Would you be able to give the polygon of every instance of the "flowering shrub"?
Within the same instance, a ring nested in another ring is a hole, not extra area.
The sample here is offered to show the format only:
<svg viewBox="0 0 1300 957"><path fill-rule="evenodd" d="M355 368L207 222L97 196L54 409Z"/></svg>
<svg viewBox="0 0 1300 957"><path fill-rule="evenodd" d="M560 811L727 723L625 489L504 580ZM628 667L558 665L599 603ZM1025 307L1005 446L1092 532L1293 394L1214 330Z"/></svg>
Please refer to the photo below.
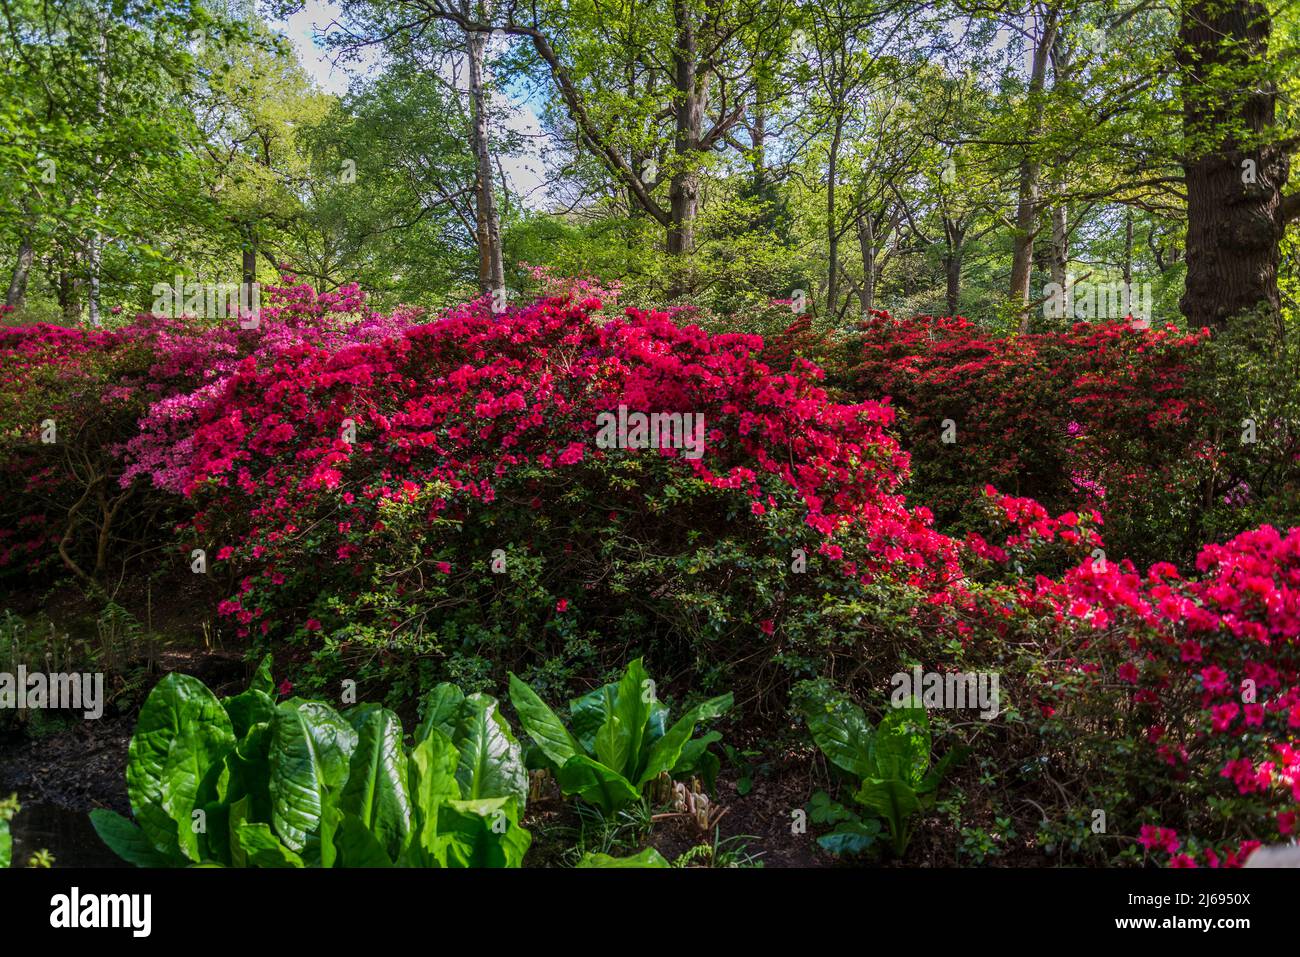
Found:
<svg viewBox="0 0 1300 957"><path fill-rule="evenodd" d="M1141 832L1140 845L1163 861L1181 865L1237 864L1258 842L1273 843L1293 837L1300 804L1300 556L1300 527L1284 533L1267 525L1202 550L1196 564L1199 577L1185 580L1170 563L1157 563L1143 576L1129 563L1084 562L1058 582L1040 578L1025 605L1047 610L1068 642L1056 681L1038 690L1039 707L1068 730L1077 762L1100 761L1107 774L1102 805Z"/></svg>
<svg viewBox="0 0 1300 957"><path fill-rule="evenodd" d="M207 548L216 580L234 583L217 611L256 647L290 642L316 658L297 683L316 691L343 673L404 696L447 678L478 688L515 670L552 698L641 654L696 693L733 687L749 722L786 723L788 690L798 679L823 677L868 701L904 666L999 672L1007 695L997 721L975 723L930 715L936 738L963 738L976 755L942 806L965 831L986 815L1018 822L1037 810L1038 845L1069 860L1238 865L1256 843L1291 837L1300 803L1300 529L1263 525L1200 548L1194 575L1162 560L1139 574L1137 537L1151 552L1196 535L1201 518L1162 536L1210 492L1247 480L1250 507L1283 516L1295 453L1292 405L1251 395L1265 451L1237 449L1217 423L1242 407L1219 387L1249 349L1206 356L1205 337L1101 325L1059 334L992 340L963 319L868 322L853 388L864 401L844 403L813 357L834 357L843 344L797 319L767 337L700 329L694 310L608 312L600 298L541 274L560 294L495 313L484 298L429 321L417 309L373 314L355 286L324 295L293 281L268 291L259 326L142 316L107 329L0 328L0 571L32 576L56 561L90 582L152 548ZM703 417L702 448L598 441L600 415L618 410ZM904 499L908 481L953 531L937 531L930 508ZM942 419L957 423L957 444L939 442ZM1164 525L1142 525L1164 508Z"/></svg>
<svg viewBox="0 0 1300 957"><path fill-rule="evenodd" d="M752 656L754 641L781 647L776 627L794 593L812 601L820 586L792 569L794 549L865 585L883 575L934 592L956 575L956 544L932 531L925 511L910 512L896 491L908 461L887 433L889 406L832 404L818 385L819 371L805 361L778 375L756 358L762 340L678 326L662 313L634 311L603 321L599 302L551 299L496 316L479 302L396 336L334 350L304 343L284 349L267 365L245 360L220 393L200 408L185 452L155 471L175 478L200 507L193 532L243 571L240 592L221 607L255 638L320 633L331 659L355 650L402 650L410 661L447 658L464 669L503 663L501 646L539 645L531 663L582 657L594 634L607 646L686 643L692 665ZM678 449L599 449L595 441L597 415L622 406L647 411L704 415L705 445L701 458L685 458ZM860 542L855 560L846 560L839 536ZM706 656L698 642L721 644Z"/></svg>
<svg viewBox="0 0 1300 957"><path fill-rule="evenodd" d="M880 311L863 324L862 357L851 389L860 398L888 396L899 406L902 443L913 455L913 497L933 508L942 526L963 527L967 507L986 482L1041 502L1050 509L1096 508L1105 516L1112 545L1121 553L1176 557L1171 548L1202 541L1192 522L1198 496L1190 494L1207 470L1200 435L1210 405L1195 385L1192 366L1209 334L1184 334L1172 329L1138 331L1123 323L1077 324L1068 332L1006 337L994 335L965 319L920 317L899 321ZM945 419L956 429L944 442Z"/></svg>

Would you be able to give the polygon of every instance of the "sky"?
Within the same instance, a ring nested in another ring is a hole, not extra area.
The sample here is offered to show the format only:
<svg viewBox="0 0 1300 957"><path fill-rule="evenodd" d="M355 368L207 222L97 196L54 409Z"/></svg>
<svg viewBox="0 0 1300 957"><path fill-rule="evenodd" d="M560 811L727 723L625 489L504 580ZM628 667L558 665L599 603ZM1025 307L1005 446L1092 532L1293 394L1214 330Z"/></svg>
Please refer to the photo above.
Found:
<svg viewBox="0 0 1300 957"><path fill-rule="evenodd" d="M521 91L505 85L497 105L505 110L507 127L524 135L525 150L519 154L500 157L501 168L513 193L523 198L524 205L533 209L545 209L552 198L547 187L541 148L545 141L537 113L537 106ZM339 96L346 94L351 80L364 67L353 64L335 65L318 41L320 36L341 13L339 5L328 0L307 0L303 9L286 18L269 18L269 25L285 34L292 44L302 65L318 87L324 91ZM367 56L370 64L377 63L377 56Z"/></svg>

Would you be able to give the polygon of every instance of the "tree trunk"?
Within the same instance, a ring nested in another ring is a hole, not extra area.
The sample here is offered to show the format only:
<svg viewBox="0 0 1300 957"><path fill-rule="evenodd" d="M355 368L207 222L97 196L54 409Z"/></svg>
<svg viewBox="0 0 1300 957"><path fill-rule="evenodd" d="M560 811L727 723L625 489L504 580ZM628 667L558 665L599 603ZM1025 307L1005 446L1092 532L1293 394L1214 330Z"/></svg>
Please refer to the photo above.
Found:
<svg viewBox="0 0 1300 957"><path fill-rule="evenodd" d="M19 247L17 259L8 288L5 301L5 305L12 308L17 308L23 304L29 275L34 258L34 244L32 232L25 228Z"/></svg>
<svg viewBox="0 0 1300 957"><path fill-rule="evenodd" d="M876 243L873 217L870 212L866 212L858 219L858 237L863 269L863 281L859 289L859 295L863 321L868 319L874 304L876 269Z"/></svg>
<svg viewBox="0 0 1300 957"><path fill-rule="evenodd" d="M78 293L79 283L66 268L61 268L59 274L58 299L63 317L65 321L80 322L81 314L81 305Z"/></svg>
<svg viewBox="0 0 1300 957"><path fill-rule="evenodd" d="M241 281L251 290L252 284L256 282L257 268L258 242L255 229L251 225L245 229L245 243L242 251L241 274Z"/></svg>
<svg viewBox="0 0 1300 957"><path fill-rule="evenodd" d="M488 34L475 30L467 35L469 86L472 125L471 134L476 161L476 239L479 256L478 276L480 291L489 293L504 289L505 283L500 233L500 220L496 202L492 159L489 147L485 63ZM483 20L490 16L490 4L483 4ZM463 9L467 17L471 15L470 4L466 2Z"/></svg>
<svg viewBox="0 0 1300 957"><path fill-rule="evenodd" d="M92 232L88 244L86 260L89 276L89 320L92 326L98 326L100 322L101 273L103 236L97 226ZM102 123L107 91L107 24L105 20L105 12L101 5L99 12L98 60L96 78L96 114ZM97 182L93 195L93 211L96 218L100 216L103 188L101 167L102 157L97 153L94 158L96 176L102 178Z"/></svg>
<svg viewBox="0 0 1300 957"><path fill-rule="evenodd" d="M686 0L675 0L673 7L677 41L673 53L675 88L679 98L675 110L674 169L670 184L670 220L667 232L667 252L673 255L691 254L695 247L694 226L699 207L699 179L696 161L702 136L704 97L699 82L697 41L691 6Z"/></svg>
<svg viewBox="0 0 1300 957"><path fill-rule="evenodd" d="M1059 203L1051 209L1051 221L1052 237L1050 253L1050 269L1051 281L1058 284L1064 291L1068 278L1067 272L1069 256L1068 211L1064 203Z"/></svg>
<svg viewBox="0 0 1300 957"><path fill-rule="evenodd" d="M1275 119L1276 93L1272 82L1255 72L1266 59L1271 27L1266 5L1258 0L1187 0L1182 11L1178 59L1183 100L1184 164L1187 196L1186 285L1179 306L1191 327L1222 328L1232 315L1263 305L1275 313L1280 307L1278 283L1279 247L1285 225L1281 196L1289 171L1288 156L1269 135Z"/></svg>
<svg viewBox="0 0 1300 957"><path fill-rule="evenodd" d="M946 248L944 260L946 279L946 308L948 317L956 317L960 311L960 294L965 236L966 230L957 223L945 216L944 224Z"/></svg>
<svg viewBox="0 0 1300 957"><path fill-rule="evenodd" d="M1043 31L1034 51L1027 93L1030 107L1030 122L1025 136L1030 143L1020 165L1020 169L1009 295L1011 302L1023 311L1020 332L1028 332L1031 318L1027 308L1030 299L1030 283L1032 271L1032 255L1039 201L1040 163L1034 154L1037 145L1032 142L1041 130L1044 113L1043 95L1047 65L1057 31L1057 10L1048 9L1043 22Z"/></svg>
<svg viewBox="0 0 1300 957"><path fill-rule="evenodd" d="M826 209L827 214L828 270L827 282L826 313L830 316L837 316L838 302L839 250L839 232L836 214L838 163L838 155L843 132L844 118L842 111L837 111L833 136L829 147Z"/></svg>
<svg viewBox="0 0 1300 957"><path fill-rule="evenodd" d="M1126 289L1131 289L1132 285L1133 241L1133 218L1132 209L1125 207L1125 235L1124 258L1122 264L1122 279Z"/></svg>

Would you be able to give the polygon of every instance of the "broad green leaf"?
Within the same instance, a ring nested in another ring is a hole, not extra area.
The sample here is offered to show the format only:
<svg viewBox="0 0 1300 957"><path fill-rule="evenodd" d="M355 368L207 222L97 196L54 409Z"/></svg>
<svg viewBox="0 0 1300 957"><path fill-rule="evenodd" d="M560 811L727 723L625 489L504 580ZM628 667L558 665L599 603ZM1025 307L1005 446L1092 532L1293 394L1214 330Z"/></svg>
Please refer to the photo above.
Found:
<svg viewBox="0 0 1300 957"><path fill-rule="evenodd" d="M162 679L150 694L141 710L128 752L127 787L136 820L153 846L165 856L178 852L195 862L201 858L197 839L191 816L206 778L219 776L223 768L223 758L236 744L230 719L218 699L196 678L173 672Z"/></svg>
<svg viewBox="0 0 1300 957"><path fill-rule="evenodd" d="M519 868L532 840L531 833L518 825L518 807L514 798L504 797L490 799L449 801L440 808L439 832L446 842L446 867Z"/></svg>
<svg viewBox="0 0 1300 957"><path fill-rule="evenodd" d="M652 848L646 848L636 854L621 858L602 853L586 853L576 866L580 868L667 868L671 866L658 850Z"/></svg>
<svg viewBox="0 0 1300 957"><path fill-rule="evenodd" d="M616 726L621 740L616 742L610 756L623 755L617 763L612 763L599 755L601 762L617 770L631 780L637 780L643 762L642 749L645 736L645 726L649 720L653 703L657 700L649 677L644 668L642 659L638 658L629 663L617 687L613 713L618 719Z"/></svg>
<svg viewBox="0 0 1300 957"><path fill-rule="evenodd" d="M638 787L665 771L671 772L676 766L684 748L694 732L697 723L715 718L726 712L732 705L734 696L730 693L710 699L690 710L675 722L669 729L652 747L644 768L636 783Z"/></svg>
<svg viewBox="0 0 1300 957"><path fill-rule="evenodd" d="M874 755L874 735L863 711L839 693L827 693L802 701L803 713L814 741L829 761L860 780L872 774L875 770Z"/></svg>
<svg viewBox="0 0 1300 957"><path fill-rule="evenodd" d="M555 714L536 694L529 686L512 673L510 677L510 696L525 731L556 766L562 766L579 752L579 746Z"/></svg>
<svg viewBox="0 0 1300 957"><path fill-rule="evenodd" d="M556 779L565 795L575 795L609 813L613 812L640 798L640 792L626 778L604 765L584 755L576 754L556 771Z"/></svg>
<svg viewBox="0 0 1300 957"><path fill-rule="evenodd" d="M411 810L406 781L407 767L403 744L403 731L397 715L385 709L370 712L368 720L361 726L356 747L352 753L348 777L338 802L344 817L353 816L367 829L390 860L397 858L408 839L411 826ZM355 848L354 836L349 834L349 844Z"/></svg>
<svg viewBox="0 0 1300 957"><path fill-rule="evenodd" d="M414 740L417 744L425 739L431 729L438 728L450 737L454 736L454 728L466 697L455 684L445 683L437 684L425 697L421 706L423 717L414 735Z"/></svg>
<svg viewBox="0 0 1300 957"><path fill-rule="evenodd" d="M618 686L618 682L611 682L569 702L570 714L570 730L574 739L578 741L584 753L590 755L595 753L595 740L597 734L606 721L611 710Z"/></svg>
<svg viewBox="0 0 1300 957"><path fill-rule="evenodd" d="M12 852L12 837L8 819L0 819L0 868L7 868L11 866ZM108 846L125 859L124 855L111 844ZM110 843L106 840L106 844Z"/></svg>
<svg viewBox="0 0 1300 957"><path fill-rule="evenodd" d="M311 836L321 837L323 811L334 802L347 777L349 757L356 744L356 733L329 705L295 700L279 705L272 727L272 739L269 756L270 774L271 818L276 831L292 851L303 852Z"/></svg>
<svg viewBox="0 0 1300 957"><path fill-rule="evenodd" d="M683 779L698 775L706 790L713 791L720 768L720 758L709 747L723 738L719 731L713 731L696 738L691 739L683 747L672 772ZM747 778L742 778L737 781L737 791L742 796L750 790L745 783L752 787L752 781Z"/></svg>
<svg viewBox="0 0 1300 957"><path fill-rule="evenodd" d="M276 705L271 696L259 690L251 688L238 695L222 699L222 704L230 718L234 735L238 739L242 739L255 724L270 722L275 712Z"/></svg>
<svg viewBox="0 0 1300 957"><path fill-rule="evenodd" d="M904 781L897 778L882 779L878 778L867 778L861 786L854 799L888 822L894 841L895 852L901 854L905 846L910 829L908 823L909 818L921 808L915 791Z"/></svg>
<svg viewBox="0 0 1300 957"><path fill-rule="evenodd" d="M610 713L596 735L595 744L595 755L598 761L605 766L622 774L629 763L630 736L626 731L617 713Z"/></svg>
<svg viewBox="0 0 1300 957"><path fill-rule="evenodd" d="M394 864L374 833L354 814L344 813L341 823L335 835L335 842L338 854L337 866L348 868L390 867Z"/></svg>
<svg viewBox="0 0 1300 957"><path fill-rule="evenodd" d="M927 714L924 708L891 708L881 720L875 734L875 752L876 770L872 776L901 779L914 789L920 786L930 762L931 741Z"/></svg>
<svg viewBox="0 0 1300 957"><path fill-rule="evenodd" d="M91 822L100 839L120 858L138 867L175 867L184 859L178 855L173 857L159 853L141 829L120 814L106 809L94 809L89 814Z"/></svg>
<svg viewBox="0 0 1300 957"><path fill-rule="evenodd" d="M453 733L453 742L461 755L456 775L463 800L511 796L515 797L523 808L528 796L528 780L521 747L498 708L497 699L483 694L475 694L465 699L460 710L460 718Z"/></svg>
<svg viewBox="0 0 1300 957"><path fill-rule="evenodd" d="M408 758L408 785L412 807L412 829L410 841L402 863L407 866L432 866L445 855L444 842L439 839L438 823L440 807L449 800L460 799L459 788L455 775L460 758L452 740L434 727L425 739L411 749Z"/></svg>
<svg viewBox="0 0 1300 957"><path fill-rule="evenodd" d="M305 866L303 859L291 849L279 841L268 825L261 823L243 823L238 829L237 838L247 861L250 866L262 868L301 868Z"/></svg>

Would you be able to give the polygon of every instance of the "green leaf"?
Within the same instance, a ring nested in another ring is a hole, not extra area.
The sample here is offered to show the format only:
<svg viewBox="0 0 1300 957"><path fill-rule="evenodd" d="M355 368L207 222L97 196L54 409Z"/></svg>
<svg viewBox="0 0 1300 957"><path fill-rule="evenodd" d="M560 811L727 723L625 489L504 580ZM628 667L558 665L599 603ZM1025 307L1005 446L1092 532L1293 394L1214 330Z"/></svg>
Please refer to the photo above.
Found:
<svg viewBox="0 0 1300 957"><path fill-rule="evenodd" d="M248 690L261 692L274 700L276 690L272 675L272 656L268 653L263 658L250 682Z"/></svg>
<svg viewBox="0 0 1300 957"><path fill-rule="evenodd" d="M120 858L138 867L175 867L184 860L179 855L172 857L159 853L142 830L132 822L115 812L105 809L95 809L90 812L91 823L101 840ZM0 826L7 835L7 822L0 822ZM0 866L9 866L7 860Z"/></svg>
<svg viewBox="0 0 1300 957"><path fill-rule="evenodd" d="M440 808L438 828L446 843L446 867L519 868L532 840L531 833L518 825L518 806L514 798L504 797L490 799L449 801Z"/></svg>
<svg viewBox="0 0 1300 957"><path fill-rule="evenodd" d="M351 756L349 773L338 803L346 821L351 815L373 834L375 841L390 860L397 858L408 840L411 827L411 810L406 781L407 767L401 723L396 714L385 709L370 712L368 719L360 728L357 745ZM356 850L355 835L348 835L348 843Z"/></svg>
<svg viewBox="0 0 1300 957"><path fill-rule="evenodd" d="M272 727L272 739L269 756L270 774L271 818L276 831L292 851L303 852L311 836L321 839L324 812L333 803L347 778L349 757L356 744L356 732L329 705L295 700L279 705Z"/></svg>
<svg viewBox="0 0 1300 957"><path fill-rule="evenodd" d="M669 729L652 747L644 768L636 783L638 788L665 771L671 772L676 766L684 748L694 732L697 723L715 718L726 712L733 704L733 695L729 693L710 699L690 710L674 723Z"/></svg>
<svg viewBox="0 0 1300 957"><path fill-rule="evenodd" d="M858 820L844 821L833 832L817 837L817 843L829 852L837 855L848 856L860 854L869 849L875 842L881 830L880 822L874 818L866 821Z"/></svg>
<svg viewBox="0 0 1300 957"><path fill-rule="evenodd" d="M600 763L622 774L627 765L630 754L630 737L617 714L611 713L596 735L595 744L595 754Z"/></svg>
<svg viewBox="0 0 1300 957"><path fill-rule="evenodd" d="M640 798L640 791L618 772L584 755L576 754L556 771L556 779L565 795L575 795L609 813L613 812Z"/></svg>
<svg viewBox="0 0 1300 957"><path fill-rule="evenodd" d="M413 812L411 839L399 863L405 866L432 867L445 857L445 842L439 838L439 808L448 801L460 798L459 787L455 776L459 761L459 755L452 741L442 732L432 727L427 737L411 749L408 758L408 783Z"/></svg>
<svg viewBox="0 0 1300 957"><path fill-rule="evenodd" d="M230 719L218 699L196 678L173 672L162 679L153 689L139 715L128 752L127 787L135 817L150 842L163 855L181 854L193 861L201 860L198 842L191 820L201 789L222 773L224 757L236 744Z"/></svg>
<svg viewBox="0 0 1300 957"><path fill-rule="evenodd" d="M557 767L562 766L579 752L579 746L555 714L536 694L531 688L511 672L510 677L510 697L526 733L536 742L538 746Z"/></svg>
<svg viewBox="0 0 1300 957"><path fill-rule="evenodd" d="M498 708L496 699L486 694L475 694L465 699L461 708L461 716L453 735L453 742L461 755L456 776L460 785L461 797L467 800L512 796L518 800L520 807L524 807L528 794L528 780L521 747Z"/></svg>
<svg viewBox="0 0 1300 957"><path fill-rule="evenodd" d="M611 712L618 686L617 681L602 686L587 694L570 701L570 728L572 735L581 745L582 751L590 755L595 753L595 738Z"/></svg>
<svg viewBox="0 0 1300 957"><path fill-rule="evenodd" d="M882 719L876 731L875 755L876 769L872 776L901 779L914 789L920 786L930 762L931 741L927 711L923 708L905 707L890 709Z"/></svg>
<svg viewBox="0 0 1300 957"><path fill-rule="evenodd" d="M301 868L305 866L303 859L292 850L279 841L268 825L261 823L244 823L238 828L237 838L241 848L250 866L262 868Z"/></svg>
<svg viewBox="0 0 1300 957"><path fill-rule="evenodd" d="M656 699L650 679L643 666L642 659L638 658L629 663L617 687L612 712L617 719L613 726L618 731L618 741L607 741L611 758L621 758L615 764L596 753L602 762L632 780L636 780L642 763L642 751L646 725L650 719L652 705Z"/></svg>
<svg viewBox="0 0 1300 957"><path fill-rule="evenodd" d="M602 853L586 853L576 866L580 868L668 868L672 865L655 848L647 848L634 855L621 858Z"/></svg>
<svg viewBox="0 0 1300 957"><path fill-rule="evenodd" d="M444 682L437 685L425 696L421 706L423 717L415 733L414 740L417 744L425 739L432 728L438 728L450 737L454 737L454 729L466 697L456 685Z"/></svg>
<svg viewBox="0 0 1300 957"><path fill-rule="evenodd" d="M255 724L270 722L275 712L276 705L271 696L259 690L251 688L236 696L222 699L222 704L230 718L234 735L238 739L242 739Z"/></svg>
<svg viewBox="0 0 1300 957"><path fill-rule="evenodd" d="M345 813L335 836L335 842L338 853L338 866L347 868L392 867L393 862L373 832L355 814Z"/></svg>
<svg viewBox="0 0 1300 957"><path fill-rule="evenodd" d="M817 791L811 798L808 807L809 818L816 824L836 824L844 821L857 819L858 815L841 804L832 800L825 791Z"/></svg>
<svg viewBox="0 0 1300 957"><path fill-rule="evenodd" d="M875 769L873 732L863 711L840 693L827 691L802 700L801 708L814 741L829 761L860 780L872 774Z"/></svg>
<svg viewBox="0 0 1300 957"><path fill-rule="evenodd" d="M907 820L921 808L916 792L904 781L897 778L882 779L878 778L868 778L863 782L854 799L888 822L894 841L894 851L901 856L911 831Z"/></svg>
<svg viewBox="0 0 1300 957"><path fill-rule="evenodd" d="M0 868L7 868L11 866L12 854L12 837L8 819L0 819ZM119 857L123 855L119 851Z"/></svg>

